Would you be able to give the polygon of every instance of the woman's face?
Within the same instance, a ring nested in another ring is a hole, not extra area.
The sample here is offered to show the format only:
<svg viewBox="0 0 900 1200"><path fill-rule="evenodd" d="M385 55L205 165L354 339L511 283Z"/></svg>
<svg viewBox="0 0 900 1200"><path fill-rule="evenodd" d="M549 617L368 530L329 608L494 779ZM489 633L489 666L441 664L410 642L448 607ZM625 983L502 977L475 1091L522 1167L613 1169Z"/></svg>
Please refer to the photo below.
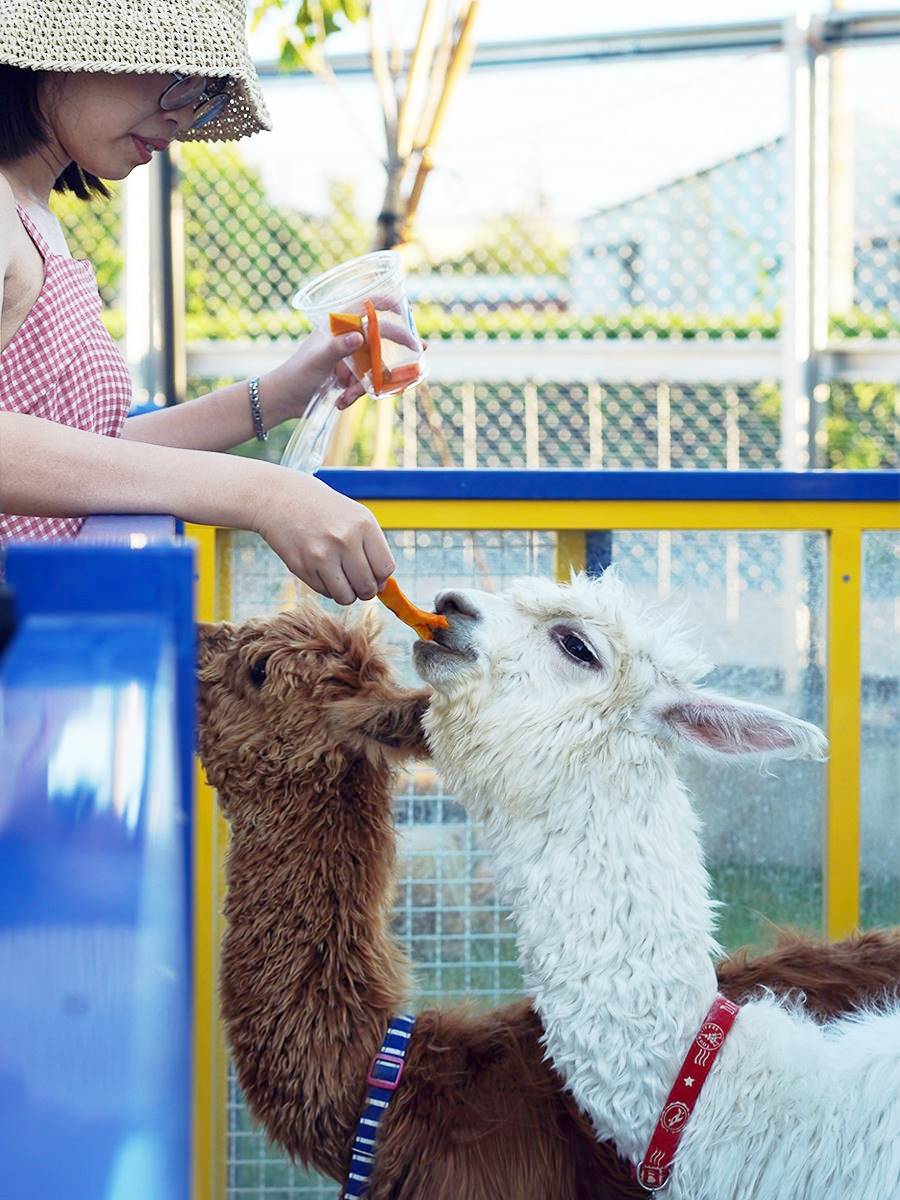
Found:
<svg viewBox="0 0 900 1200"><path fill-rule="evenodd" d="M171 74L148 74L72 72L47 74L41 99L41 108L65 165L73 160L85 171L107 180L123 180L135 167L149 163L153 152L164 149L176 134L190 126L194 115L192 103L170 112L159 109L159 97L174 78Z"/></svg>

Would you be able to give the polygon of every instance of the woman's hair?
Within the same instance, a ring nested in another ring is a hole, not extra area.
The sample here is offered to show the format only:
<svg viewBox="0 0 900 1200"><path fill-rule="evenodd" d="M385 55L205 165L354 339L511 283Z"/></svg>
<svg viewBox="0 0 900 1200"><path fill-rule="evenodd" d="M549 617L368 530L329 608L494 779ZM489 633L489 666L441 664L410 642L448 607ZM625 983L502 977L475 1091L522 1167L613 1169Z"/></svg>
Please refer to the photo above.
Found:
<svg viewBox="0 0 900 1200"><path fill-rule="evenodd" d="M14 161L47 143L47 128L38 102L38 87L45 72L0 63L0 163ZM98 177L81 169L77 163L71 162L54 182L54 190L60 192L70 191L83 200L90 200L92 195L109 196L110 192Z"/></svg>

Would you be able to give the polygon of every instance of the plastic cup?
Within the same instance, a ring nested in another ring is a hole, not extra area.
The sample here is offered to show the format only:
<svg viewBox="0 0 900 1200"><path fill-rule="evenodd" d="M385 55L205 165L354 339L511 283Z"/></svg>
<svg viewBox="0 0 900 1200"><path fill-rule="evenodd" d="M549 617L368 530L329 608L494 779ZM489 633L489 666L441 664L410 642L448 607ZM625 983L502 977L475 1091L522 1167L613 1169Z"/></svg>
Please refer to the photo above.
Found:
<svg viewBox="0 0 900 1200"><path fill-rule="evenodd" d="M330 334L360 330L365 340L363 347L345 360L350 370L374 399L396 394L426 378L426 371L422 356L424 347L418 337L407 297L400 256L394 251L377 251L340 265L309 282L295 296L291 304L306 314L314 329ZM307 471L316 471L323 461L338 413L337 401L344 389L333 378L313 396L285 449L281 464Z"/></svg>

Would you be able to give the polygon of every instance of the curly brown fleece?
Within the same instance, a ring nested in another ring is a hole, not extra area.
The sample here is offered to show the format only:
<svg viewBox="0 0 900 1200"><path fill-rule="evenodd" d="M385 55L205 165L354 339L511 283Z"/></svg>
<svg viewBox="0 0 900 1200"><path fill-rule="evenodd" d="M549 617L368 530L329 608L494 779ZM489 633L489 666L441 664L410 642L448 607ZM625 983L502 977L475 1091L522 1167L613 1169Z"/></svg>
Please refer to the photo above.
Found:
<svg viewBox="0 0 900 1200"><path fill-rule="evenodd" d="M343 1179L368 1067L390 1016L409 1004L409 962L388 933L397 853L391 806L396 767L407 757L427 754L419 722L428 694L396 685L370 627L344 625L313 604L274 618L200 627L199 753L231 828L221 968L221 1001L230 1048L247 1105L271 1138L292 1156L337 1179ZM598 1141L543 1057L541 1024L527 1000L482 1014L461 1010L427 1010L418 1016L404 1078L382 1126L369 1200L635 1200L642 1195L612 1147ZM823 1019L879 998L900 982L900 935L873 932L830 947L786 935L775 951L753 959L744 952L718 965L720 984L727 994L739 1000L762 986L804 992L806 1006Z"/></svg>

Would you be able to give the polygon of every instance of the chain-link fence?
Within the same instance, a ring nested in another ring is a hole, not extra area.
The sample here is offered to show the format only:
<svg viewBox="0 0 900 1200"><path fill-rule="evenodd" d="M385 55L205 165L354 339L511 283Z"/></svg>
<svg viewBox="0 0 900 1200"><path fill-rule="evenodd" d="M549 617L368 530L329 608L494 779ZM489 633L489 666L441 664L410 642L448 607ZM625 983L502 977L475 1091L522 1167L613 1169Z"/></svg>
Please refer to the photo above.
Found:
<svg viewBox="0 0 900 1200"><path fill-rule="evenodd" d="M710 683L719 690L796 713L821 725L824 719L825 544L822 535L772 532L617 532L611 536L615 564L640 599L683 604L706 654L718 664ZM394 803L401 855L392 930L415 966L416 1007L450 1003L465 995L485 1005L501 1003L520 992L513 929L496 894L479 826L466 816L429 765L419 765L405 776ZM820 764L781 763L762 774L755 765L685 763L688 782L701 810L716 895L724 901L720 937L728 947L769 940L771 925L820 929L823 888L822 868L824 775ZM863 633L865 781L863 812L863 920L866 925L894 923L900 910L900 829L894 812L896 744L892 731L900 714L900 661L884 646L897 643L895 613L900 540L892 534L866 534L865 622ZM418 530L390 534L402 587L424 604L441 588L460 586L497 590L519 574L553 575L557 561L557 535L547 532ZM282 1200L334 1200L337 1186L292 1168L249 1122L232 1078L229 1105L229 1195ZM237 620L293 605L305 591L259 538L244 534L231 537L232 617ZM412 684L408 630L386 617L384 638L396 650L396 672Z"/></svg>
<svg viewBox="0 0 900 1200"><path fill-rule="evenodd" d="M415 244L404 248L418 326L431 345L432 379L395 407L390 438L375 438L376 416L366 413L351 440L348 462L385 465L714 467L765 468L783 465L779 421L787 260L791 250L788 182L794 153L787 100L787 55L769 52L709 60L585 65L542 71L538 90L526 72L480 72L465 79L420 216ZM180 147L190 396L243 373L250 346L262 367L285 355L305 324L289 302L302 280L372 247L380 167L368 158L363 173L352 123L371 119L377 101L368 80L348 82L348 129L333 121L328 144L311 132L321 127L322 85L298 78L267 84L276 130L237 145ZM837 50L831 55L841 107L816 153L830 167L827 272L831 337L836 345L891 344L900 328L900 108L892 87L900 50ZM818 466L891 467L897 465L898 387L892 379L829 376L835 355L814 387L812 454ZM75 252L96 261L113 331L121 334L119 201L109 205L63 202L63 218ZM741 374L731 376L712 351L742 349ZM548 350L546 369L522 370L525 351ZM483 370L492 350L510 364L510 374ZM564 348L595 353L566 366ZM634 374L608 367L630 353ZM654 375L640 366L643 353L653 357ZM289 430L266 449L276 457Z"/></svg>

